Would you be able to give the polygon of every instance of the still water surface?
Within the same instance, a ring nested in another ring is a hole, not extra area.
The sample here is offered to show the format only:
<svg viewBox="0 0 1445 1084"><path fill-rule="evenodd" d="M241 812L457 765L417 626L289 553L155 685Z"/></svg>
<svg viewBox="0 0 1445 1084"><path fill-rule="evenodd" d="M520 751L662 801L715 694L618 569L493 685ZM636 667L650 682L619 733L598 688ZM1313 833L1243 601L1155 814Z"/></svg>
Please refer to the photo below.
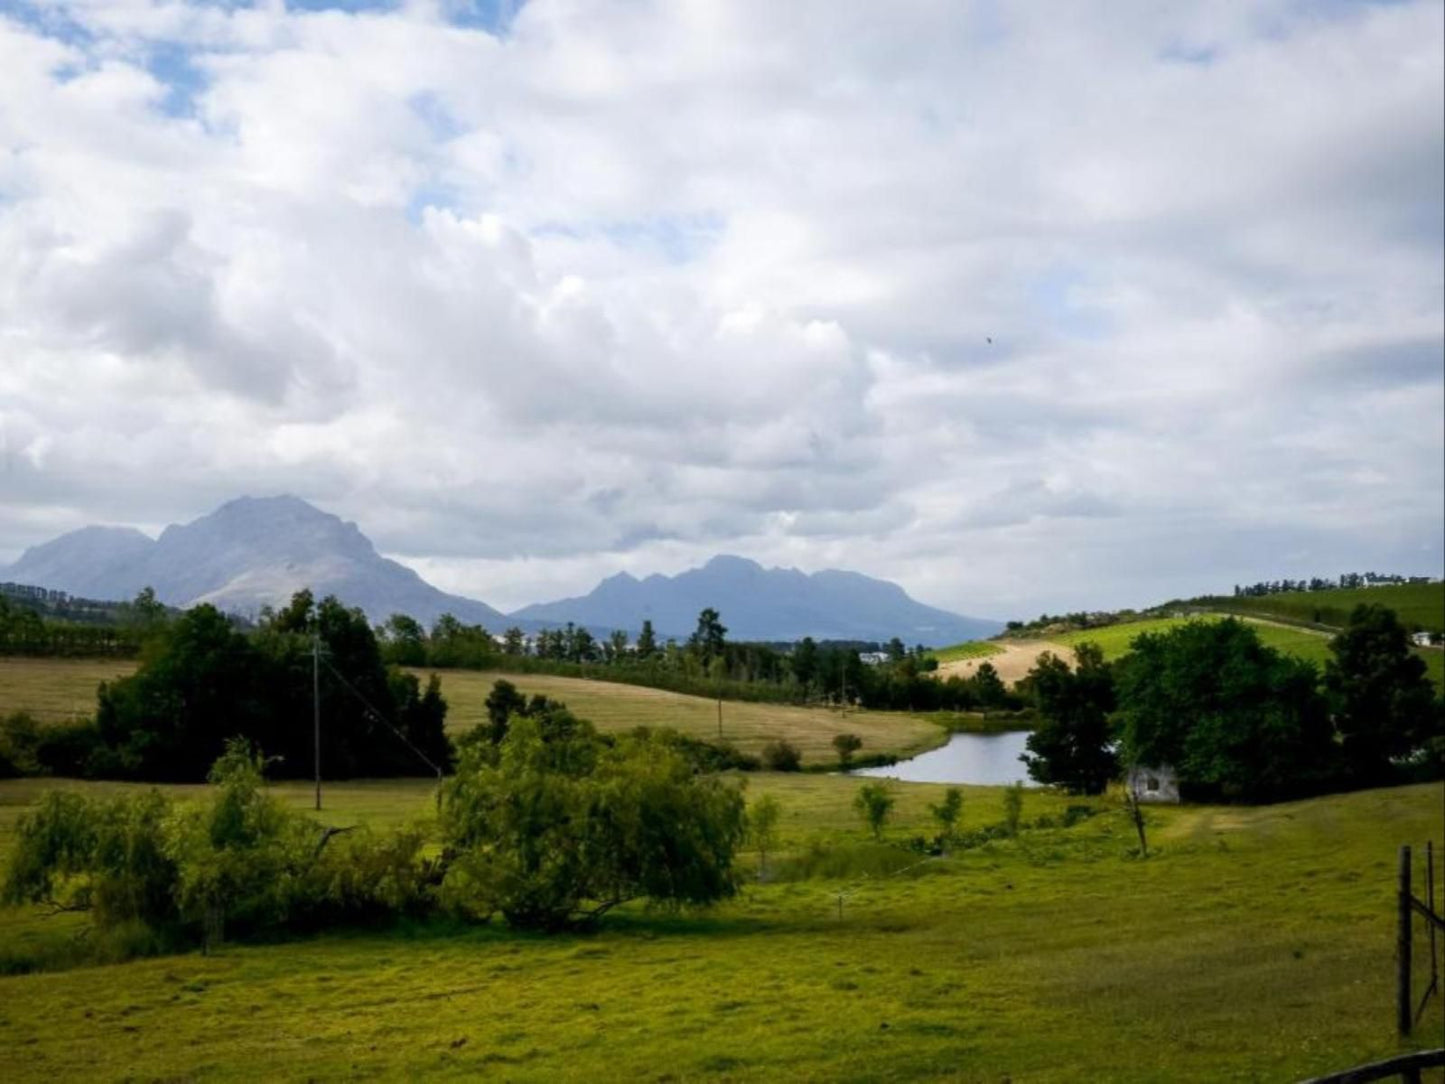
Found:
<svg viewBox="0 0 1445 1084"><path fill-rule="evenodd" d="M997 734L955 733L944 746L890 766L861 769L850 774L859 776L892 778L912 782L951 783L986 785L1004 785L1019 781L1030 784L1025 766L1019 759L1025 748L1027 732L1014 731Z"/></svg>

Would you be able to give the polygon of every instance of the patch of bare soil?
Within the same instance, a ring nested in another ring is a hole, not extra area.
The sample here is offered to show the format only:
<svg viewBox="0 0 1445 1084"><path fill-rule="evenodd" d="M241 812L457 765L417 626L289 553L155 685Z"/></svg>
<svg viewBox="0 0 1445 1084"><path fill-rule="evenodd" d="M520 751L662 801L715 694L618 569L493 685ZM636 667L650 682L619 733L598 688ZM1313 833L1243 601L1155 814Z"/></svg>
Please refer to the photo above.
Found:
<svg viewBox="0 0 1445 1084"><path fill-rule="evenodd" d="M955 661L941 664L936 673L941 680L954 675L966 678L972 675L983 662L991 663L1005 684L1012 685L1024 677L1032 669L1040 655L1048 651L1070 662L1073 658L1072 650L1062 645L1047 641L1025 641L999 644L1001 652L989 656Z"/></svg>

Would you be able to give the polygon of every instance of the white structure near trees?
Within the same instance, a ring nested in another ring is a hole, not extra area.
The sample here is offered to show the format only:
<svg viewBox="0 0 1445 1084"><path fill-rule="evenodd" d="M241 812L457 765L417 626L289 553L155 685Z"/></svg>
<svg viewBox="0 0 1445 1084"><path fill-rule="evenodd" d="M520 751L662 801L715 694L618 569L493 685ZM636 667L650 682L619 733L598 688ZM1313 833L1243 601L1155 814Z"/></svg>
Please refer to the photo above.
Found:
<svg viewBox="0 0 1445 1084"><path fill-rule="evenodd" d="M1125 783L1140 803L1170 803L1177 804L1181 801L1177 774L1171 765L1136 765L1129 768Z"/></svg>

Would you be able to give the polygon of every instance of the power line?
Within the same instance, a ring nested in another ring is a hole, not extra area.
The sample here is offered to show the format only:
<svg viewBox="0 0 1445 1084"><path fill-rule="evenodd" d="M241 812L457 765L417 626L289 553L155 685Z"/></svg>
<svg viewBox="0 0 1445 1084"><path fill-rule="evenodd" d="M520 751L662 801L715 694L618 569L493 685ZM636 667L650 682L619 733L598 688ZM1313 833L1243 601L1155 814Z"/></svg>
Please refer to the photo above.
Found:
<svg viewBox="0 0 1445 1084"><path fill-rule="evenodd" d="M371 717L385 726L414 753L434 771L440 780L444 775L443 770L415 745L377 709L326 659L321 659L342 685L349 691L367 708Z"/></svg>

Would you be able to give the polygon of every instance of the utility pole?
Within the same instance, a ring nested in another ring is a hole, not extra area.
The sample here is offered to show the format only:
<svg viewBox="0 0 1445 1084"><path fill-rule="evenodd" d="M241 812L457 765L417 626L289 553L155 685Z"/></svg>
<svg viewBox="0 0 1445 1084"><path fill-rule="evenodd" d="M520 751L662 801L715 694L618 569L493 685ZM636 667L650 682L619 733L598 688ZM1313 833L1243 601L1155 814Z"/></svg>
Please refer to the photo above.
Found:
<svg viewBox="0 0 1445 1084"><path fill-rule="evenodd" d="M313 634L313 707L314 741L315 791L315 810L320 811L322 807L321 792L321 747L320 724L319 679L319 634Z"/></svg>

